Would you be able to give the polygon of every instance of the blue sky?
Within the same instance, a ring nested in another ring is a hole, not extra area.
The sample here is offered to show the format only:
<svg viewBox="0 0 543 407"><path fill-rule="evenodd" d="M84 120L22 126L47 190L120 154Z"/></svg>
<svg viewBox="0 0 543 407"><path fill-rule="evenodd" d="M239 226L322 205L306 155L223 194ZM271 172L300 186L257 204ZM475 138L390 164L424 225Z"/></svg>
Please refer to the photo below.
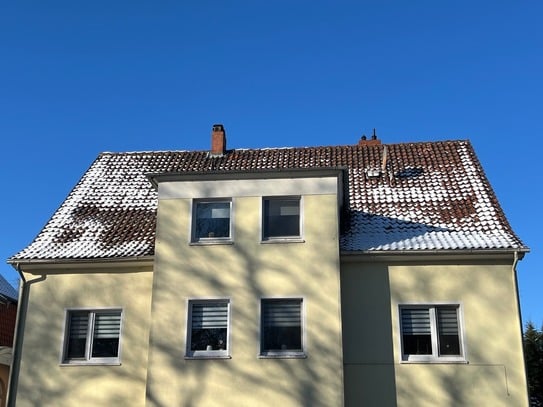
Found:
<svg viewBox="0 0 543 407"><path fill-rule="evenodd" d="M358 1L354 2L295 1L127 1L5 2L0 5L0 131L3 156L0 169L3 192L0 215L0 257L8 259L33 239L101 151L183 150L208 149L212 123L225 123L229 148L355 144L363 133L370 135L375 127L383 143L461 139L471 140L512 226L532 251L518 265L523 320L543 324L543 260L541 238L543 208L540 202L543 94L543 3L539 1ZM0 272L14 285L18 277L10 265L0 263Z"/></svg>

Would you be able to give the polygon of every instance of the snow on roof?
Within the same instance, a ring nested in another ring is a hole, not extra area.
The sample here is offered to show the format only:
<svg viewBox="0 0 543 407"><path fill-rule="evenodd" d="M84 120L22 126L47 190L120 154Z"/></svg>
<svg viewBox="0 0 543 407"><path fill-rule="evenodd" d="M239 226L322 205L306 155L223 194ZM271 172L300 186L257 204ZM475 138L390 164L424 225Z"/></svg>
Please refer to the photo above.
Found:
<svg viewBox="0 0 543 407"><path fill-rule="evenodd" d="M441 141L435 142L287 148L243 149L230 150L218 157L210 156L207 151L167 151L100 154L33 242L7 261L73 259L118 258L153 255L156 223L157 194L146 174L188 174L192 173L276 170L318 168L345 168L348 183L342 220L341 249L346 252L377 251L454 250L458 249L481 250L528 250L511 229L469 141Z"/></svg>

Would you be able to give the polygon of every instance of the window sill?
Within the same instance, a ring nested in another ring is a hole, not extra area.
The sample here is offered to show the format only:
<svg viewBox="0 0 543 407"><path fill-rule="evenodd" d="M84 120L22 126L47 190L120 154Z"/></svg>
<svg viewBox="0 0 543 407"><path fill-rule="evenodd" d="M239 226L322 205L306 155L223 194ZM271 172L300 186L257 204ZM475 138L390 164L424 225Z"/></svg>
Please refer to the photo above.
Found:
<svg viewBox="0 0 543 407"><path fill-rule="evenodd" d="M233 358L229 355L199 355L197 356L184 356L184 359L187 360L201 360L220 359L231 359Z"/></svg>
<svg viewBox="0 0 543 407"><path fill-rule="evenodd" d="M288 238L290 237L285 237L283 238L268 238L261 240L262 245L263 244L274 244L283 243L281 244L288 243L305 243L305 239L304 239L300 237Z"/></svg>
<svg viewBox="0 0 543 407"><path fill-rule="evenodd" d="M260 354L256 357L259 359L306 359L307 355L304 353L275 353L273 354Z"/></svg>
<svg viewBox="0 0 543 407"><path fill-rule="evenodd" d="M82 361L81 361L77 361L73 362L62 362L58 365L61 367L76 366L119 366L123 364L119 361L105 362Z"/></svg>
<svg viewBox="0 0 543 407"><path fill-rule="evenodd" d="M403 364L470 364L466 359L462 358L429 358L427 359L421 359L401 360L400 363Z"/></svg>
<svg viewBox="0 0 543 407"><path fill-rule="evenodd" d="M195 241L189 243L190 246L199 246L218 245L232 245L234 244L233 240L229 239L225 240L215 239L211 239L207 240Z"/></svg>

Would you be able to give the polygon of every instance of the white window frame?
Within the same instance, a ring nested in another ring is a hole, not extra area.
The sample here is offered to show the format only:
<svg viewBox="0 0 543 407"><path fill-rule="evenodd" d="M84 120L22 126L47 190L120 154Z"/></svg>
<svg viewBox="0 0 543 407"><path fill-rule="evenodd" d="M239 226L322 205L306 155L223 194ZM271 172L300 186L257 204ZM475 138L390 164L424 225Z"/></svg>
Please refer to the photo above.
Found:
<svg viewBox="0 0 543 407"><path fill-rule="evenodd" d="M187 300L186 346L185 357L187 359L221 359L230 358L231 346L231 299L229 298L219 297L221 298L192 298ZM227 305L226 342L226 347L222 350L192 350L192 329L193 305L210 304L212 303L223 303Z"/></svg>
<svg viewBox="0 0 543 407"><path fill-rule="evenodd" d="M407 303L399 304L398 309L398 314L401 362L406 363L412 362L417 363L467 363L466 358L466 348L464 334L463 309L462 304L458 302L441 302L437 303ZM425 309L429 309L432 354L424 355L404 354L402 318L402 309L414 309L412 308ZM459 355L439 355L439 338L438 331L437 314L436 310L441 307L455 307L457 311L458 337L459 341Z"/></svg>
<svg viewBox="0 0 543 407"><path fill-rule="evenodd" d="M121 360L122 341L124 313L122 307L108 307L106 308L73 308L65 309L65 313L60 365L119 365ZM117 356L111 357L93 357L92 355L94 334L96 314L111 313L118 312L120 317L118 339L118 343ZM83 358L68 358L68 350L70 335L70 324L72 314L80 312L84 312L88 313L88 324L86 333L85 350L85 354Z"/></svg>
<svg viewBox="0 0 543 407"><path fill-rule="evenodd" d="M306 311L305 307L306 301L304 297L300 296L281 296L279 297L264 297L260 299L259 306L259 333L258 358L264 359L267 358L307 358L306 317ZM264 339L263 312L263 303L266 301L282 301L280 300L287 301L291 300L300 302L300 317L301 323L300 327L301 331L301 350L265 350L263 341Z"/></svg>
<svg viewBox="0 0 543 407"><path fill-rule="evenodd" d="M228 198L198 198L192 200L191 211L191 221L190 240L191 244L212 244L229 243L233 242L233 202L232 198ZM229 203L229 236L223 237L196 237L197 219L198 204L205 204L207 203Z"/></svg>
<svg viewBox="0 0 543 407"><path fill-rule="evenodd" d="M283 195L279 196L263 196L261 203L261 241L264 243L289 242L303 242L304 231L303 228L304 211L303 196L297 195ZM265 203L267 201L274 201L289 200L297 200L299 203L299 235L273 236L268 236L265 231L265 225L267 213L266 214Z"/></svg>

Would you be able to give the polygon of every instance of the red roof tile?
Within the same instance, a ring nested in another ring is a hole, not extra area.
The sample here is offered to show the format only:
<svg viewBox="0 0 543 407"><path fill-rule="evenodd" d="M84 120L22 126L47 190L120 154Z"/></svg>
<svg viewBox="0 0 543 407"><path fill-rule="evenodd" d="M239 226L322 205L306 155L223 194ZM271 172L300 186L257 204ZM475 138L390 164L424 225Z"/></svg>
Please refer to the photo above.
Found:
<svg viewBox="0 0 543 407"><path fill-rule="evenodd" d="M206 151L173 151L100 154L44 228L30 245L11 258L10 262L29 260L113 258L153 255L156 223L157 193L145 175L152 173L192 173L345 167L348 175L348 186L340 245L343 251L449 250L460 249L528 250L512 230L468 140L419 143L231 150L219 157L210 157ZM386 161L383 173L379 173L382 167L386 148ZM379 176L371 177L373 171Z"/></svg>

